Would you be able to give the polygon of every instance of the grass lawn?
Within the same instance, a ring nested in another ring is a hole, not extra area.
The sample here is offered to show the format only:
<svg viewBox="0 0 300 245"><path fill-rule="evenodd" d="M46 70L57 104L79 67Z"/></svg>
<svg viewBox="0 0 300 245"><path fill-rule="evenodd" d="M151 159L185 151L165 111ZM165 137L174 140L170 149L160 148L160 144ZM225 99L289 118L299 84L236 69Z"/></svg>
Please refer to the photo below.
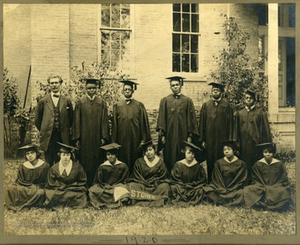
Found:
<svg viewBox="0 0 300 245"><path fill-rule="evenodd" d="M295 208L291 207L289 210L282 213L241 208L229 208L207 204L202 204L194 207L182 208L174 206L168 206L161 208L129 207L123 207L119 209L109 210L96 210L90 207L81 210L66 208L59 208L54 211L50 211L37 208L15 212L4 209L4 231L5 235L199 235L203 234L210 235L225 235L229 234L246 235L292 235L296 234L296 221ZM9 183L15 180L18 166L23 160L5 160L4 165L4 188ZM292 189L292 196L295 200L295 161L286 163L286 165Z"/></svg>

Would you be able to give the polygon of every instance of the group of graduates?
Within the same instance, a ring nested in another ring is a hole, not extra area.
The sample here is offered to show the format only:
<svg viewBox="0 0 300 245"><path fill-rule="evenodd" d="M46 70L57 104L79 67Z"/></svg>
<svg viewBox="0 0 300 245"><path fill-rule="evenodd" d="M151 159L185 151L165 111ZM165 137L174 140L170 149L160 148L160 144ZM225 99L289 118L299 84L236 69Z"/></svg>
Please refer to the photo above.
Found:
<svg viewBox="0 0 300 245"><path fill-rule="evenodd" d="M16 210L34 206L49 208L64 206L82 208L91 205L95 208L110 207L114 208L126 205L138 205L159 207L168 204L176 204L182 206L196 205L205 202L211 202L217 205L259 207L270 210L282 210L288 208L291 199L287 174L283 163L273 157L277 149L272 141L267 115L262 109L256 106L257 95L249 89L245 94L245 108L236 113L223 97L224 85L212 81L211 99L202 105L199 122L197 125L195 110L192 100L181 93L183 77L169 77L171 93L160 101L157 124L158 144L154 145L151 139L147 113L144 104L132 98L138 83L122 79L124 99L115 104L113 110L111 135L109 129L109 123L106 103L96 95L99 79L86 79L86 95L76 103L74 112L70 99L60 93L60 87L63 81L60 76L49 76L48 82L51 92L47 94L39 101L36 109L35 124L40 132L40 151L35 144L21 147L26 153L26 162L20 165L17 181L7 187L6 206L10 209ZM45 161L40 158L41 149L45 157Z"/></svg>

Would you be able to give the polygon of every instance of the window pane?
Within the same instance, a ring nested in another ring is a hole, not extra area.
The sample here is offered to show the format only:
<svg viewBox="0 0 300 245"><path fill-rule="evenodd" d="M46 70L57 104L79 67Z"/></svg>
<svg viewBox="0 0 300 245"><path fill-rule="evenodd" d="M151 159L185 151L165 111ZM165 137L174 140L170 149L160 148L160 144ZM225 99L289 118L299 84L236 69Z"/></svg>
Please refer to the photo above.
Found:
<svg viewBox="0 0 300 245"><path fill-rule="evenodd" d="M173 54L172 61L173 59L173 72L180 72L180 54Z"/></svg>
<svg viewBox="0 0 300 245"><path fill-rule="evenodd" d="M198 72L198 55L196 55L192 54L191 57L191 71L194 72Z"/></svg>
<svg viewBox="0 0 300 245"><path fill-rule="evenodd" d="M180 52L180 35L178 34L173 34L173 52Z"/></svg>
<svg viewBox="0 0 300 245"><path fill-rule="evenodd" d="M289 27L295 27L295 4L289 4Z"/></svg>
<svg viewBox="0 0 300 245"><path fill-rule="evenodd" d="M191 52L194 53L198 53L198 35L191 35Z"/></svg>
<svg viewBox="0 0 300 245"><path fill-rule="evenodd" d="M104 27L110 27L110 11L109 7L107 10L107 8L103 8L103 7L102 5L101 14L101 26Z"/></svg>
<svg viewBox="0 0 300 245"><path fill-rule="evenodd" d="M196 13L198 13L198 4L191 4L191 12Z"/></svg>
<svg viewBox="0 0 300 245"><path fill-rule="evenodd" d="M121 11L121 28L130 28L130 9L124 8Z"/></svg>
<svg viewBox="0 0 300 245"><path fill-rule="evenodd" d="M182 11L185 12L190 12L190 4L182 4Z"/></svg>
<svg viewBox="0 0 300 245"><path fill-rule="evenodd" d="M181 31L181 22L180 13L173 13L173 31Z"/></svg>
<svg viewBox="0 0 300 245"><path fill-rule="evenodd" d="M192 32L199 32L199 15L197 14L193 14L192 17Z"/></svg>
<svg viewBox="0 0 300 245"><path fill-rule="evenodd" d="M189 54L183 54L182 63L182 71L187 72L191 71L189 69L190 60L189 62Z"/></svg>
<svg viewBox="0 0 300 245"><path fill-rule="evenodd" d="M258 19L259 25L265 26L268 22L268 6L266 5L261 4L258 9Z"/></svg>
<svg viewBox="0 0 300 245"><path fill-rule="evenodd" d="M190 32L190 15L188 14L182 14L183 21L182 19L183 25L183 30L181 31L186 32Z"/></svg>
<svg viewBox="0 0 300 245"><path fill-rule="evenodd" d="M112 9L111 14L112 12L111 21L111 27L118 28L120 27L120 6L117 4L112 4Z"/></svg>
<svg viewBox="0 0 300 245"><path fill-rule="evenodd" d="M118 32L112 32L111 36L112 42L111 40L111 45L112 49L120 49L120 33Z"/></svg>
<svg viewBox="0 0 300 245"><path fill-rule="evenodd" d="M106 48L104 49L102 49L101 52L101 63L106 64L110 64L110 50Z"/></svg>
<svg viewBox="0 0 300 245"><path fill-rule="evenodd" d="M106 48L110 46L110 42L109 44L110 39L110 35L109 31L101 31L101 49L104 48Z"/></svg>
<svg viewBox="0 0 300 245"><path fill-rule="evenodd" d="M189 42L189 36L191 35L182 35L182 52L184 53L188 53L190 51Z"/></svg>
<svg viewBox="0 0 300 245"><path fill-rule="evenodd" d="M286 41L286 71L287 91L287 105L290 106L294 107L295 105L295 38L287 38Z"/></svg>
<svg viewBox="0 0 300 245"><path fill-rule="evenodd" d="M173 11L178 11L176 12L180 11L181 8L179 7L182 5L178 4L173 4Z"/></svg>
<svg viewBox="0 0 300 245"><path fill-rule="evenodd" d="M118 49L112 49L111 56L111 66L116 66L117 64L120 60L120 50Z"/></svg>

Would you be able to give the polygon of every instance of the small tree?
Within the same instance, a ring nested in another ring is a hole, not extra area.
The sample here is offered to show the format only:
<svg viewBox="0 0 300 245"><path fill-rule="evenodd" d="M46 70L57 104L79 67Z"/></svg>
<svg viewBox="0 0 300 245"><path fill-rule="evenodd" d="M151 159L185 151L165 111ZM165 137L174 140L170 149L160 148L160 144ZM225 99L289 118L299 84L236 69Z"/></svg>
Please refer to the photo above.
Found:
<svg viewBox="0 0 300 245"><path fill-rule="evenodd" d="M237 23L234 17L229 17L225 14L222 14L225 20L222 26L225 33L225 38L223 39L226 45L226 47L221 50L219 56L214 56L215 61L218 63L218 67L217 71L211 73L211 77L215 80L225 85L225 97L235 110L239 110L243 105L243 101L244 93L247 89L251 89L259 95L259 101L261 105L266 106L267 98L267 78L259 72L264 64L265 58L258 48L257 51L258 59L252 62L250 56L246 54L247 44L250 38L250 34L245 29Z"/></svg>
<svg viewBox="0 0 300 245"><path fill-rule="evenodd" d="M19 88L17 84L17 80L11 75L9 73L8 69L4 67L3 74L3 98L4 120L4 141L5 145L4 152L6 157L13 156L16 152L16 150L20 143L20 139L19 130L21 126L25 127L29 120L30 113L25 109L20 106L21 102L19 98Z"/></svg>

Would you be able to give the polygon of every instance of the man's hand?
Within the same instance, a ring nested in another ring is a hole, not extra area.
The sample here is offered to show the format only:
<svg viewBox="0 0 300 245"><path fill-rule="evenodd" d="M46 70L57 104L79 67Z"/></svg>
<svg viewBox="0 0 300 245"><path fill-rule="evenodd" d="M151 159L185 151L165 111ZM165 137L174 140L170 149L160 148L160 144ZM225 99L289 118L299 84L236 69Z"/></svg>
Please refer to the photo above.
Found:
<svg viewBox="0 0 300 245"><path fill-rule="evenodd" d="M187 138L187 142L192 143L192 138L190 136Z"/></svg>
<svg viewBox="0 0 300 245"><path fill-rule="evenodd" d="M206 142L204 140L201 145L204 150L206 147Z"/></svg>
<svg viewBox="0 0 300 245"><path fill-rule="evenodd" d="M166 140L165 136L162 136L161 141L164 146L166 144Z"/></svg>
<svg viewBox="0 0 300 245"><path fill-rule="evenodd" d="M101 145L102 147L105 143L105 140L103 139L99 140L101 141Z"/></svg>

